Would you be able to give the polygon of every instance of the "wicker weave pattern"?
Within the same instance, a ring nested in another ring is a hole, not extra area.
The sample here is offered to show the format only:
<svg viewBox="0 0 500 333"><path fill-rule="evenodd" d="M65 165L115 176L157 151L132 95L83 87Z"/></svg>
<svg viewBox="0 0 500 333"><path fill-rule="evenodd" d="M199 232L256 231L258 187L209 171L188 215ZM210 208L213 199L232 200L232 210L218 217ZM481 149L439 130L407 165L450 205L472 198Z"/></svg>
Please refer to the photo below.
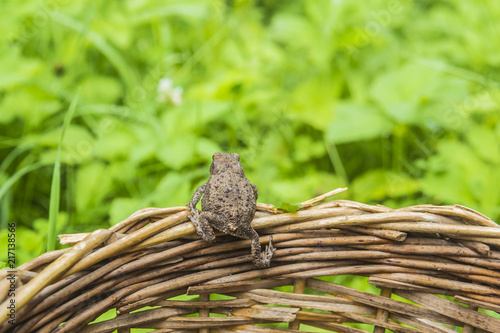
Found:
<svg viewBox="0 0 500 333"><path fill-rule="evenodd" d="M214 245L198 239L184 207L141 210L108 230L100 229L88 235L62 235L61 242L77 244L71 248L47 253L20 267L17 276L24 285L18 285L16 328L5 322L0 327L0 332L111 332L116 329L121 333L133 328L155 328L162 332L198 329L204 332L211 330L253 332L279 331L254 324L282 322L289 331L299 330L303 324L338 332L366 332L344 325L348 323L366 323L373 326L372 332L454 332L453 327L463 327L463 332L500 332L500 319L478 312L478 308L500 312L500 229L497 224L481 214L461 206L416 206L397 210L340 200L312 205L332 193L303 203L305 208L296 213L277 212L268 205L260 204L253 224L261 236L261 244L268 243L270 234L277 249L271 268L258 270L251 264L250 241L219 235ZM380 296L321 280L317 276L356 275L369 277L368 282L380 288ZM87 325L101 314L115 307L119 316L111 320ZM172 301L168 298L186 293L200 296L198 301ZM3 270L0 285L1 300L6 301L8 288ZM293 294L269 289L278 286L293 286ZM210 300L210 293L235 297L227 300ZM419 305L406 303L390 298L393 293ZM130 313L145 306L160 306L146 311ZM183 317L197 312L200 317ZM210 312L226 316L209 317ZM7 314L2 312L0 317L4 322ZM323 295L312 294L313 289ZM435 295L451 296L444 299ZM4 302L0 311L6 311Z"/></svg>

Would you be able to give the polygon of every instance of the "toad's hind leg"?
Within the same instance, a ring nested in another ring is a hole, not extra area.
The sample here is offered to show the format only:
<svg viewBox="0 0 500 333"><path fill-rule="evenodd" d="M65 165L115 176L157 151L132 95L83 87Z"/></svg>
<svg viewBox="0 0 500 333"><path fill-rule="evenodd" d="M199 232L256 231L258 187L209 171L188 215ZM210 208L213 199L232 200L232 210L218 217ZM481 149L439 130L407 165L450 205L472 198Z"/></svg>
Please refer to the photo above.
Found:
<svg viewBox="0 0 500 333"><path fill-rule="evenodd" d="M215 240L215 234L209 222L210 213L204 212L199 213L197 209L195 212L192 212L191 216L189 216L196 230L198 235L205 241L210 243Z"/></svg>
<svg viewBox="0 0 500 333"><path fill-rule="evenodd" d="M254 231L255 235L252 235L251 240L251 248L252 260L254 265L260 268L264 268L269 267L275 250L272 243L272 236L270 237L269 242L265 249L263 253L261 253L261 247L258 234Z"/></svg>

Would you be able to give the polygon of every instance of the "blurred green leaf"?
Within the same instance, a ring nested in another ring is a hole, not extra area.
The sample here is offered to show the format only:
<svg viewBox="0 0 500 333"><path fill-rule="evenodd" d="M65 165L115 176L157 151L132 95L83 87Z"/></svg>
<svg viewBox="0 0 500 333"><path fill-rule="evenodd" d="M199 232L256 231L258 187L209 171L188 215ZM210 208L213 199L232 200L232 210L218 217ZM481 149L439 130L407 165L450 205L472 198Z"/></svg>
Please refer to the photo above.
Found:
<svg viewBox="0 0 500 333"><path fill-rule="evenodd" d="M76 208L78 213L83 213L92 211L92 209L102 201L105 196L109 195L111 187L111 175L107 173L107 169L104 163L96 161L79 168L76 179ZM105 207L100 207L101 209L105 209Z"/></svg>
<svg viewBox="0 0 500 333"><path fill-rule="evenodd" d="M11 50L13 49L2 48L0 63L0 90L12 88L14 86L29 82L33 77L43 69L43 60L36 58L31 58L23 57L16 51Z"/></svg>
<svg viewBox="0 0 500 333"><path fill-rule="evenodd" d="M178 206L183 206L187 204L194 192L191 188L189 181L190 179L188 175L175 172L169 172L162 178L155 189L154 197L153 201L155 205L159 207Z"/></svg>
<svg viewBox="0 0 500 333"><path fill-rule="evenodd" d="M231 112L231 103L226 101L208 100L203 99L195 103L187 101L186 103L180 106L181 111L177 113L170 111L164 114L163 119L164 125L170 127L181 121L192 128L196 126L207 124L218 119L222 119Z"/></svg>
<svg viewBox="0 0 500 333"><path fill-rule="evenodd" d="M83 102L90 103L109 103L113 104L120 98L123 93L122 86L117 79L109 76L96 75L91 76L86 76L80 84L81 94L81 98Z"/></svg>
<svg viewBox="0 0 500 333"><path fill-rule="evenodd" d="M9 191L10 187L22 177L26 174L31 172L39 168L46 166L46 164L42 163L35 163L22 168L12 175L4 182L0 188L0 201L7 191Z"/></svg>
<svg viewBox="0 0 500 333"><path fill-rule="evenodd" d="M16 119L21 119L29 127L38 127L44 120L60 110L62 103L54 96L50 95L38 87L30 85L26 85L10 91L0 103L0 108L3 112L0 112L0 123L8 124L10 122Z"/></svg>
<svg viewBox="0 0 500 333"><path fill-rule="evenodd" d="M320 158L326 154L326 149L325 145L323 141L315 141L310 137L306 135L299 135L295 138L294 145L295 143L294 156L294 160L299 163L307 162L314 158Z"/></svg>
<svg viewBox="0 0 500 333"><path fill-rule="evenodd" d="M101 135L100 140L97 140L94 146L93 153L97 156L105 160L111 160L109 161L118 160L124 157L128 157L131 152L131 147L133 147L135 142L134 136L128 131L124 128L115 128L117 127L104 131Z"/></svg>
<svg viewBox="0 0 500 333"><path fill-rule="evenodd" d="M334 119L334 115L333 111L335 103L335 98L338 92L338 86L334 86L330 82L323 79L316 78L315 80L309 80L300 84L294 91L294 112L296 117L306 123L320 130L325 130L332 119Z"/></svg>
<svg viewBox="0 0 500 333"><path fill-rule="evenodd" d="M92 158L93 150L96 141L95 140L88 130L81 126L73 124L70 124L67 129L65 139L62 143L61 159L61 163L72 165L88 161ZM44 148L53 148L57 147L60 133L60 129L53 129L55 130L44 132L46 133L27 136L23 139L25 144L33 145L37 145ZM41 160L48 163L53 163L56 159L57 149L43 151L40 157Z"/></svg>
<svg viewBox="0 0 500 333"><path fill-rule="evenodd" d="M339 178L332 174L328 173L317 172L315 173L307 174L297 178L291 178L284 180L277 180L271 181L261 184L257 184L259 188L259 201L263 202L260 193L264 193L268 197L275 197L281 199L286 202L301 202L309 199L312 197L320 195L339 187L346 186ZM297 192L297 188L302 189ZM266 193L270 191L272 192L270 194ZM305 193L311 193L306 196Z"/></svg>
<svg viewBox="0 0 500 333"><path fill-rule="evenodd" d="M52 20L64 27L71 29L85 37L90 42L94 45L96 49L102 53L116 69L127 87L131 89L136 81L135 73L130 70L130 67L121 53L116 50L112 45L97 32L93 31L83 23L72 17L63 14L60 11L57 15L52 16Z"/></svg>
<svg viewBox="0 0 500 333"><path fill-rule="evenodd" d="M481 169L481 164L474 152L468 146L458 142L449 140L439 142L438 147L439 155L435 155L431 157L426 165L427 172L423 178L418 181L425 192L439 200L449 202L461 202L465 205L474 206L474 197L471 191L471 178L484 177L477 171Z"/></svg>
<svg viewBox="0 0 500 333"><path fill-rule="evenodd" d="M467 139L470 144L476 153L482 158L486 161L496 164L500 166L500 139L498 135L496 135L494 131L484 127L486 126L473 125L466 133Z"/></svg>
<svg viewBox="0 0 500 333"><path fill-rule="evenodd" d="M374 107L352 104L342 104L337 107L335 111L335 117L330 123L325 132L325 138L328 143L339 144L356 141L373 139L387 136L393 128L393 123L390 121Z"/></svg>
<svg viewBox="0 0 500 333"><path fill-rule="evenodd" d="M294 44L290 38L290 34L294 36L295 45L300 46L311 43L310 37L314 35L314 31L310 21L306 20L303 16L290 13L278 13L273 19L271 28L271 32L274 38L284 43L290 44L290 46Z"/></svg>
<svg viewBox="0 0 500 333"><path fill-rule="evenodd" d="M389 198L394 198L414 195L420 188L418 181L404 174L399 174L394 172L377 169L368 171L355 179L350 187L350 189L357 198L362 202L367 202L380 201Z"/></svg>
<svg viewBox="0 0 500 333"><path fill-rule="evenodd" d="M204 138L198 138L196 145L197 145L197 154L201 156L205 160L211 162L213 154L216 152L222 152L222 150L218 143L212 140L211 140Z"/></svg>
<svg viewBox="0 0 500 333"><path fill-rule="evenodd" d="M193 136L188 135L186 136L177 138L172 142L166 142L163 146L158 149L157 154L158 159L162 162L167 166L175 170L178 170L187 165L194 160L195 152L196 139Z"/></svg>
<svg viewBox="0 0 500 333"><path fill-rule="evenodd" d="M398 68L394 68L391 72L384 73L377 78L370 89L370 93L372 97L392 119L397 122L407 124L415 122L418 114L418 105L430 97L427 96L429 92L428 88L437 78L439 74L425 67L412 64L408 64Z"/></svg>
<svg viewBox="0 0 500 333"><path fill-rule="evenodd" d="M129 216L133 213L143 208L144 208L144 200L137 198L113 198L110 209L110 224L113 225L123 220Z"/></svg>

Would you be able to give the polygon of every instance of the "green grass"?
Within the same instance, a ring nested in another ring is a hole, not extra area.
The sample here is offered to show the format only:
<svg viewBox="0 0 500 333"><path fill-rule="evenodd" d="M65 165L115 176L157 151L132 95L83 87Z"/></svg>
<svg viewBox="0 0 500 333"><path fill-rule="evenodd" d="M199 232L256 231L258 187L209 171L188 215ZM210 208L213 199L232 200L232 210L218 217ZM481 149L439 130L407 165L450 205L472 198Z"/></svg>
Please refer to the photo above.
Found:
<svg viewBox="0 0 500 333"><path fill-rule="evenodd" d="M60 161L61 149L66 131L73 117L78 100L78 92L73 99L65 117L64 122L62 126L53 173L50 195L49 214L48 220L47 243L47 251L53 251L56 247L56 230L57 218L59 214L60 201L61 195L60 196L61 186L61 168Z"/></svg>

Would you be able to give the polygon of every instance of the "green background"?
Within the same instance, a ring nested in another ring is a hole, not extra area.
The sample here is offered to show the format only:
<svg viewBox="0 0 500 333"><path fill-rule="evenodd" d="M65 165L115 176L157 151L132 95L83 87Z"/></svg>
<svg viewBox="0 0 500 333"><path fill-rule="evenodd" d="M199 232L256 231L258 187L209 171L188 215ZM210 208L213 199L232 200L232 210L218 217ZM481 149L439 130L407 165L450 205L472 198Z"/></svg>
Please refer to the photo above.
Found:
<svg viewBox="0 0 500 333"><path fill-rule="evenodd" d="M47 234L86 232L115 224L141 207L185 206L197 186L206 181L213 151L238 152L248 178L259 187L260 203L300 202L339 187L350 187L339 198L398 207L416 204L461 204L476 209L497 221L500 216L500 71L500 2L496 0L472 1L156 1L9 1L0 2L0 118L0 248L7 248L7 223L15 222L18 265L46 251ZM59 144L61 171L55 183L60 190L59 213L53 214L54 229L48 231L53 171ZM64 119L77 93L77 107L61 143L60 137ZM178 90L157 92L161 78L170 78Z"/></svg>

